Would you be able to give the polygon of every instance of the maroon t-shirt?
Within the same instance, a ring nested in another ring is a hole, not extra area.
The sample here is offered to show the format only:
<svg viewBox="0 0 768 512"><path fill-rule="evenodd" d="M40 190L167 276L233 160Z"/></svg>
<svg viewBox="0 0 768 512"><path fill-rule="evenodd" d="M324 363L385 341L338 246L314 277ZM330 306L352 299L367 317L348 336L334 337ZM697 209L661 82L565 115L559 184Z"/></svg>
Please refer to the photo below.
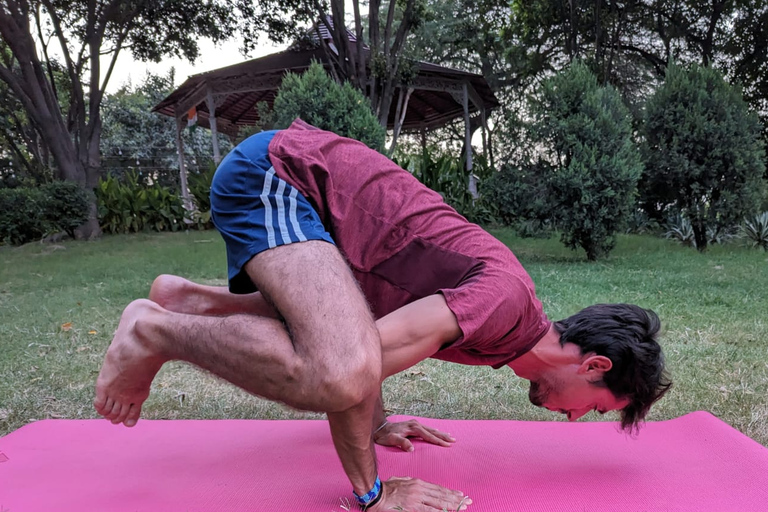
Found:
<svg viewBox="0 0 768 512"><path fill-rule="evenodd" d="M317 129L297 119L289 129L277 132L269 146L269 156L277 175L296 188L312 203L324 225L347 260L377 319L411 302L440 292L457 319L463 335L455 342L444 347L432 357L463 364L502 366L531 349L547 331L550 324L535 293L534 283L509 249L478 226L469 222L444 202L440 195L424 186L410 174L382 155L359 142Z"/></svg>

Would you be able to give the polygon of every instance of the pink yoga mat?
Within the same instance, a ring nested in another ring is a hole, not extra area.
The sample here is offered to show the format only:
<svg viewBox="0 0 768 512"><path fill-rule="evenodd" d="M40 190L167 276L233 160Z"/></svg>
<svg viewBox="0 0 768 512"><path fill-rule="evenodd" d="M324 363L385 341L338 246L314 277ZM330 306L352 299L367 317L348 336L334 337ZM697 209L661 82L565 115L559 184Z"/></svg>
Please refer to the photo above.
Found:
<svg viewBox="0 0 768 512"><path fill-rule="evenodd" d="M326 421L213 420L199 421L142 421L133 429L112 425L104 420L44 420L26 426L0 439L0 512L180 511L229 512L245 511L342 512L351 490L333 449ZM417 442L413 453L378 448L382 477L410 475L464 491L475 501L469 511L587 511L591 512L690 511L768 511L768 450L706 412L697 412L672 420L647 424L637 439L628 438L611 423L585 423L443 420L422 419L423 423L453 434L458 442L448 449Z"/></svg>

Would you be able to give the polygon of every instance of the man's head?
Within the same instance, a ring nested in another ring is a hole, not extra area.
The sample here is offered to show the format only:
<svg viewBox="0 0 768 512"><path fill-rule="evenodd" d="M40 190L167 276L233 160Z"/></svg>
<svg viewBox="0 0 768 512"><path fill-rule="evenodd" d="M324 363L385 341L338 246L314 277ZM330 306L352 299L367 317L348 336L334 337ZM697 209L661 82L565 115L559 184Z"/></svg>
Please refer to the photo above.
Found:
<svg viewBox="0 0 768 512"><path fill-rule="evenodd" d="M652 405L664 395L672 384L664 372L664 358L656 337L660 328L658 316L652 311L628 304L600 304L591 306L568 318L554 323L561 347L568 350L570 343L578 347L577 360L553 365L531 384L529 396L532 403L568 415L569 419L575 420L592 410L603 412L621 409L622 428L633 431L644 418Z"/></svg>

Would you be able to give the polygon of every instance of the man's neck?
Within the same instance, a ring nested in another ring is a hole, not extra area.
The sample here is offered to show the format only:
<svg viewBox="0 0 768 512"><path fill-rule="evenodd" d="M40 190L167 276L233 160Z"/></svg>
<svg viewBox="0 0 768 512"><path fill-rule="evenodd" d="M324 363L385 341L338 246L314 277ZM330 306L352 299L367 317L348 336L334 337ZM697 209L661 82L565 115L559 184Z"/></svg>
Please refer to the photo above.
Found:
<svg viewBox="0 0 768 512"><path fill-rule="evenodd" d="M572 362L574 357L579 357L579 348L574 346L575 352L569 347L563 347L560 343L560 335L552 324L547 332L535 346L529 351L509 364L517 376L530 380L537 380L541 374L552 368L563 364Z"/></svg>

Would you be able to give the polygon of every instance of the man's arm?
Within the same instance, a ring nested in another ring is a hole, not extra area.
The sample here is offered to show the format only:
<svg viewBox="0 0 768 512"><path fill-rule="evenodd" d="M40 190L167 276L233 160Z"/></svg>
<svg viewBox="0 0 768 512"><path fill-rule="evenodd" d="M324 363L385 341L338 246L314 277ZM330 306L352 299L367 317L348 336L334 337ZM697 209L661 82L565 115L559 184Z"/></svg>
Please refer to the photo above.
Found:
<svg viewBox="0 0 768 512"><path fill-rule="evenodd" d="M435 294L411 303L378 320L376 324L380 334L382 347L383 379L400 372L433 355L445 344L455 341L462 333L455 316L448 306L442 294Z"/></svg>
<svg viewBox="0 0 768 512"><path fill-rule="evenodd" d="M376 324L380 334L382 346L383 379L406 369L436 353L445 344L454 341L462 334L457 321L442 295L432 295L409 304L378 320ZM459 492L416 479L395 477L384 482L382 500L369 510L382 511L400 507L404 510L419 512L450 510L464 510L472 501ZM380 394L375 397L374 407L369 418L374 419L370 423L372 430L378 429L386 420L383 408L383 403ZM393 434L406 441L405 431L399 430Z"/></svg>
<svg viewBox="0 0 768 512"><path fill-rule="evenodd" d="M379 320L377 324L382 342L383 378L402 371L437 352L444 344L455 340L461 333L455 317L448 307L442 295L433 295L408 305ZM416 437L430 443L448 447L456 440L448 434L423 425L415 420L396 423L387 423L380 393L373 412L374 441L381 445L398 447L405 451L410 451L414 448L408 437Z"/></svg>

